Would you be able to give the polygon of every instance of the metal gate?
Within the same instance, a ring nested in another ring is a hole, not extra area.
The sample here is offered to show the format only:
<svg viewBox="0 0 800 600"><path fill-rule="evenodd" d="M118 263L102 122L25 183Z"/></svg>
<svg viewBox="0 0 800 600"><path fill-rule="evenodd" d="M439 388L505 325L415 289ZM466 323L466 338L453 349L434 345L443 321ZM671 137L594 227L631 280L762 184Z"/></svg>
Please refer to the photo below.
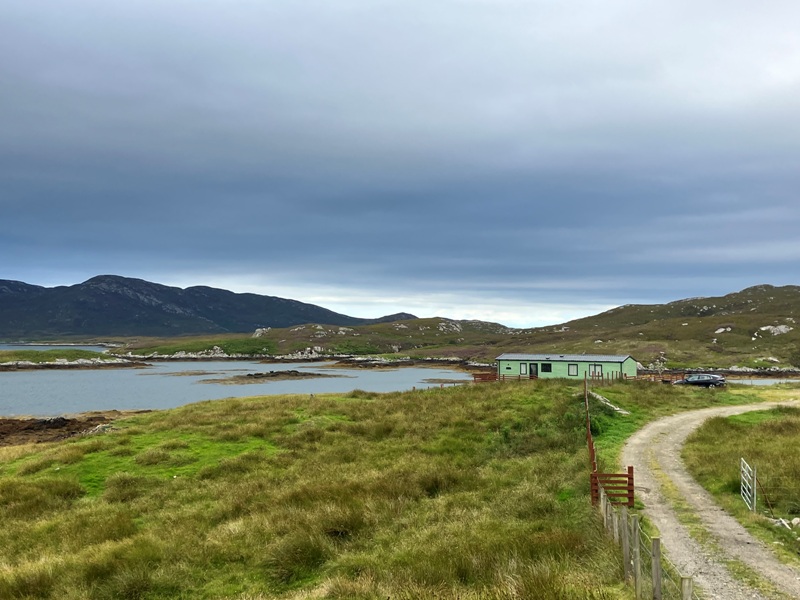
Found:
<svg viewBox="0 0 800 600"><path fill-rule="evenodd" d="M750 511L756 511L757 501L756 488L757 490L757 475L755 467L751 467L743 458L740 458L740 494Z"/></svg>

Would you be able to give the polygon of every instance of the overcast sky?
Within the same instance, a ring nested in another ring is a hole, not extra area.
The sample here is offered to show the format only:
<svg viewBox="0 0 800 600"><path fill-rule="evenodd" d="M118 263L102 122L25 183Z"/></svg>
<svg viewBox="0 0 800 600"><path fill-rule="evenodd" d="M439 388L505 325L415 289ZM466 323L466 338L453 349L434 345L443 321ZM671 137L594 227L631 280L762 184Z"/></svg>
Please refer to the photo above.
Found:
<svg viewBox="0 0 800 600"><path fill-rule="evenodd" d="M584 0L202 0L2 0L0 12L0 278L48 286L77 284L97 274L118 274L182 287L205 285L292 298L364 318L404 311L423 316L482 319L519 327L554 324L628 303L660 303L693 296L723 295L755 284L800 284L800 2L786 1Z"/></svg>

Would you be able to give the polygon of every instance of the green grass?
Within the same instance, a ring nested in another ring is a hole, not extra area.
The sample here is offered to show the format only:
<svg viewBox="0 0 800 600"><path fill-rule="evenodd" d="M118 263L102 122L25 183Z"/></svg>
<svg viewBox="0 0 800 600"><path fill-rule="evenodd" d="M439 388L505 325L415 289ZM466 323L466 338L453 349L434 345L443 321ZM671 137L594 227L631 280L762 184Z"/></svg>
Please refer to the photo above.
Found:
<svg viewBox="0 0 800 600"><path fill-rule="evenodd" d="M590 504L582 387L567 381L537 380L383 394L355 391L346 395L257 397L200 403L120 420L109 433L56 444L0 449L0 598L87 599L229 598L234 599L294 598L587 599L630 599L633 593L621 583L621 558ZM756 389L698 390L627 381L596 390L633 414L622 417L592 400L593 424L602 460L614 465L623 440L643 423L672 412L716 404L752 402L765 392Z"/></svg>
<svg viewBox="0 0 800 600"><path fill-rule="evenodd" d="M768 389L734 385L724 389L694 389L682 386L665 386L632 382L641 389L634 393L626 393L625 388L631 382L596 391L616 401L632 413L629 417L609 417L610 409L601 405L592 408L593 418L605 430L596 435L600 464L612 470L616 467L621 448L629 435L648 421L677 412L725 404L745 404L793 398L796 386L775 386ZM663 494L690 535L712 554L721 554L716 540L709 534L691 503L677 493L672 482L657 470L655 474L661 485ZM757 533L768 543L777 541L783 544L779 549L790 563L798 564L795 548L797 535L765 524L764 520L742 510L743 502L717 497L724 507L738 516L750 527L760 529ZM739 561L726 559L726 565L734 576L770 597L783 597L769 581ZM720 457L713 453L728 442L727 433L721 436L708 437L705 444L692 449L695 467L714 469L719 466ZM748 423L761 423L774 419L773 411L760 411L741 415L732 419ZM782 448L784 453L791 452L798 441L784 440L776 445ZM645 519L642 526L656 534L652 525ZM736 494L738 499L738 459L736 459Z"/></svg>
<svg viewBox="0 0 800 600"><path fill-rule="evenodd" d="M235 335L227 335L223 336L190 336L179 338L159 339L142 341L126 346L123 351L130 351L136 354L146 355L154 353L168 355L181 351L188 352L197 352L208 351L216 346L229 355L241 354L248 355L270 355L276 353L277 347L275 341L265 338L255 338L251 336Z"/></svg>
<svg viewBox="0 0 800 600"><path fill-rule="evenodd" d="M36 363L53 362L58 359L64 359L70 361L74 361L80 359L108 359L110 355L103 353L78 349L53 349L49 350L0 350L0 363L10 362L25 361Z"/></svg>
<svg viewBox="0 0 800 600"><path fill-rule="evenodd" d="M756 403L767 400L767 390L751 386L730 385L725 388L698 389L687 386L676 386L640 381L633 381L605 385L593 386L592 390L607 398L611 403L630 412L628 416L618 416L609 408L595 400L591 400L592 426L600 467L615 470L619 467L619 458L625 442L632 434L650 421L684 411L715 406Z"/></svg>
<svg viewBox="0 0 800 600"><path fill-rule="evenodd" d="M683 452L683 457L691 474L715 497L716 501L751 531L779 550L786 560L800 567L800 544L797 533L776 527L763 516L767 514L790 519L800 515L800 453L796 452L800 444L800 408L777 408L732 417L711 419L689 437ZM739 459L744 458L751 465L756 467L761 485L758 491L760 499L758 513L750 513L740 496ZM794 393L787 389L783 393L789 398ZM764 491L769 499L771 509L764 500ZM781 392L771 391L773 396Z"/></svg>
<svg viewBox="0 0 800 600"><path fill-rule="evenodd" d="M620 582L620 558L589 502L581 400L571 383L537 382L451 388L382 395L357 391L344 396L284 396L205 402L116 422L118 429L96 437L0 453L0 598L298 598L461 598L624 599L632 597Z"/></svg>

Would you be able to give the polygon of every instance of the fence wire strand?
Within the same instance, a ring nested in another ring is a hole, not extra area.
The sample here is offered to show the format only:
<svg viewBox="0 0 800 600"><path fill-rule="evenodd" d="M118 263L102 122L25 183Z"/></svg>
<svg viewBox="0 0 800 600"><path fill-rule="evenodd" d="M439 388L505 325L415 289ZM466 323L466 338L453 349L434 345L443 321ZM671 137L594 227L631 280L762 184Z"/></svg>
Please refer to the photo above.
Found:
<svg viewBox="0 0 800 600"><path fill-rule="evenodd" d="M609 499L601 483L598 481L599 494L599 504L606 511L603 516L606 529L619 545L623 546L623 540L627 535L629 542L636 539L638 548L638 565L634 564L635 558L631 550L630 563L625 566L626 577L630 571L635 579L640 572L638 584L643 598L653 598L655 594L654 571L653 567L654 555L654 539L645 532L637 519L632 522L637 524L635 530L631 521L620 522L621 516L629 513L619 510ZM683 600L682 577L680 569L661 552L659 564L661 576L659 584L662 600ZM590 463L596 468L593 444L589 422L588 379L584 388L584 396L587 424L587 442L590 452ZM691 599L700 600L699 592L692 587ZM629 467L629 478L632 478L632 468ZM593 502L598 500L593 496Z"/></svg>
<svg viewBox="0 0 800 600"><path fill-rule="evenodd" d="M653 551L654 538L646 533L639 522L635 530L629 523L624 525L633 540L638 535L639 547L639 568L641 572L641 579L639 583L642 593L642 598L653 598L654 594L653 569L654 556ZM661 587L661 596L663 600L683 600L682 581L683 575L680 568L662 553L660 557ZM621 511L615 506L609 503L610 509L610 518L607 525L609 534L613 536L614 513L621 519ZM693 587L691 595L692 600L701 600L700 592Z"/></svg>

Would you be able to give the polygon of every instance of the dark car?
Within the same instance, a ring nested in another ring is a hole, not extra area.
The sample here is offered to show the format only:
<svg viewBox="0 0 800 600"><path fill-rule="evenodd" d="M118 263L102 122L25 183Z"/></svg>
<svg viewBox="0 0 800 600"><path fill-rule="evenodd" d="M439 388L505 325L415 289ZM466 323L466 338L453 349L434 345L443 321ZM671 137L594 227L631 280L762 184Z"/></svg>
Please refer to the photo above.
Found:
<svg viewBox="0 0 800 600"><path fill-rule="evenodd" d="M716 374L692 374L684 376L684 379L673 382L676 385L690 385L706 387L716 387L725 385L726 381L724 377Z"/></svg>

